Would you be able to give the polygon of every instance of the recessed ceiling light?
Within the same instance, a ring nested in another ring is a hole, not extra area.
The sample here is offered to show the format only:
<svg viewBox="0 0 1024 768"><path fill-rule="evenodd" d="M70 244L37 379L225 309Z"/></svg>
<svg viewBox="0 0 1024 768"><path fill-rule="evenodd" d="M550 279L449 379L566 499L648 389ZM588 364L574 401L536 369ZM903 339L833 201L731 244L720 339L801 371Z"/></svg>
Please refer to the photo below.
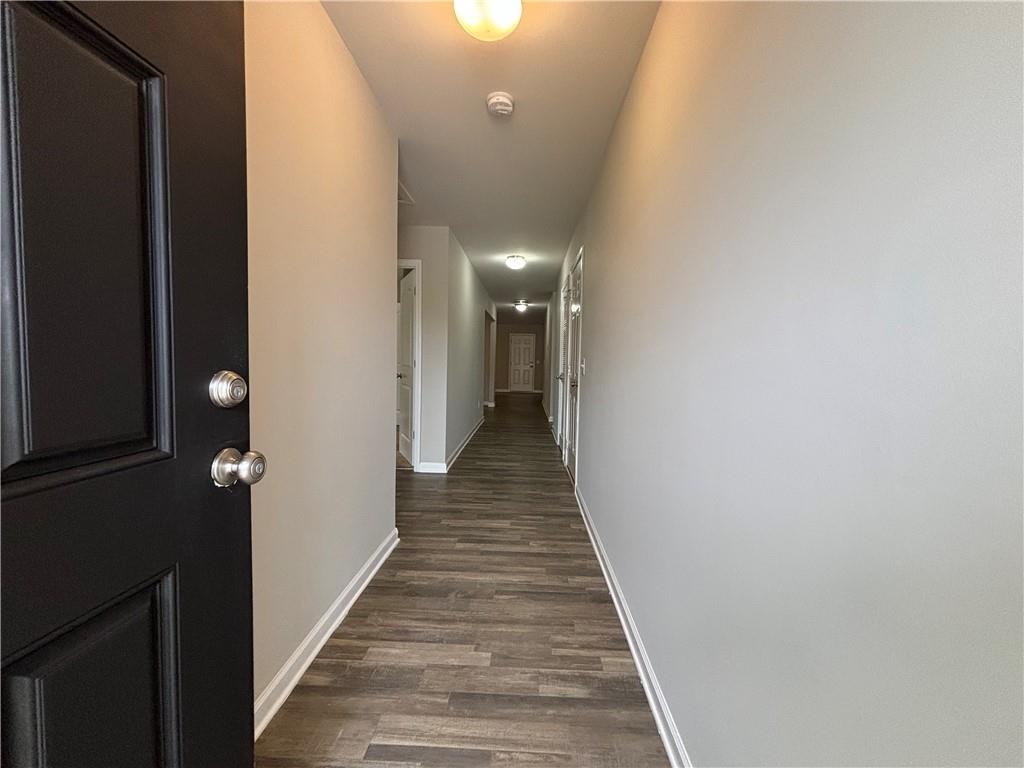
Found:
<svg viewBox="0 0 1024 768"><path fill-rule="evenodd" d="M460 24L472 37L485 42L497 41L509 35L518 25L522 12L522 0L454 0L454 12Z"/></svg>
<svg viewBox="0 0 1024 768"><path fill-rule="evenodd" d="M522 313L526 311L529 305L525 300L520 300L514 304L515 310Z"/></svg>
<svg viewBox="0 0 1024 768"><path fill-rule="evenodd" d="M513 270L522 270L526 265L526 258L520 255L511 255L506 258L505 263L507 267Z"/></svg>

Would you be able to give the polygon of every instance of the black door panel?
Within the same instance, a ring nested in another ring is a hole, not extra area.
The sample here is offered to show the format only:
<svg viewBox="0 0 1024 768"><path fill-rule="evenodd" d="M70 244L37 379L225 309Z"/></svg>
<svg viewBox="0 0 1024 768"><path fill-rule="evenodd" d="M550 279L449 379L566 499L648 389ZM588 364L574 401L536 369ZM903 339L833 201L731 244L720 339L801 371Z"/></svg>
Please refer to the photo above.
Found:
<svg viewBox="0 0 1024 768"><path fill-rule="evenodd" d="M207 397L207 382L221 368L247 375L246 222L243 19L239 3L3 3L3 26L2 397L2 567L3 766L244 766L252 763L251 557L248 488L215 488L209 476L211 460L222 447L248 448L248 406L218 410Z"/></svg>

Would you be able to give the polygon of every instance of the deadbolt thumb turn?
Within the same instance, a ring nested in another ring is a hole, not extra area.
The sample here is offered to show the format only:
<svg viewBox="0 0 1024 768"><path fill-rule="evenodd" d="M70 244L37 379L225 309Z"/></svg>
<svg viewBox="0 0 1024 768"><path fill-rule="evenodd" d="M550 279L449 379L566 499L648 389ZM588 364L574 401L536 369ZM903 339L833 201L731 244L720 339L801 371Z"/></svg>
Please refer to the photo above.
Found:
<svg viewBox="0 0 1024 768"><path fill-rule="evenodd" d="M263 479L267 470L267 459L262 453L255 451L248 451L243 454L234 448L225 448L216 455L211 466L211 476L215 484L219 487L228 487L239 481L247 485L252 485Z"/></svg>

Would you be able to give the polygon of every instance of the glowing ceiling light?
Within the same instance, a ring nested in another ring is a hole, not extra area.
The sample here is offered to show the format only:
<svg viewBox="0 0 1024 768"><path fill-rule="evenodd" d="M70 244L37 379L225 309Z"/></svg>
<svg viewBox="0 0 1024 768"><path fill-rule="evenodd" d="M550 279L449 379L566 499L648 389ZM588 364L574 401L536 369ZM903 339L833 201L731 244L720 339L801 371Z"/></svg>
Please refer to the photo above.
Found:
<svg viewBox="0 0 1024 768"><path fill-rule="evenodd" d="M526 265L526 258L520 255L511 255L506 258L505 263L507 267L513 270L522 270Z"/></svg>
<svg viewBox="0 0 1024 768"><path fill-rule="evenodd" d="M521 0L454 0L454 12L459 23L470 35L479 40L487 42L497 41L509 35L518 25L522 12Z"/></svg>
<svg viewBox="0 0 1024 768"><path fill-rule="evenodd" d="M514 304L515 310L522 313L526 311L529 305L525 300L520 300Z"/></svg>

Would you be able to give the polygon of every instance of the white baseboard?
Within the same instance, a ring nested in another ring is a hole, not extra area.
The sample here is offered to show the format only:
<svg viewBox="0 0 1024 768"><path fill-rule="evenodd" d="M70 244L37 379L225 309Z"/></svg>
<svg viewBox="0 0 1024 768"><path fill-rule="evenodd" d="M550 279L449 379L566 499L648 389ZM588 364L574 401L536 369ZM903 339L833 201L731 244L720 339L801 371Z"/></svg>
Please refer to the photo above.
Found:
<svg viewBox="0 0 1024 768"><path fill-rule="evenodd" d="M496 394L497 393L506 393L510 392L510 390L506 388L507 389L495 389Z"/></svg>
<svg viewBox="0 0 1024 768"><path fill-rule="evenodd" d="M414 467L414 471L418 473L428 473L443 474L447 472L447 465L442 462L421 462Z"/></svg>
<svg viewBox="0 0 1024 768"><path fill-rule="evenodd" d="M496 407L496 405L494 401L486 401L482 404L486 407L492 408Z"/></svg>
<svg viewBox="0 0 1024 768"><path fill-rule="evenodd" d="M692 763L687 753L638 631L605 550L586 505L577 487L576 496L586 528L606 581L652 711L665 749L673 768L692 768Z"/></svg>
<svg viewBox="0 0 1024 768"><path fill-rule="evenodd" d="M448 458L446 462L446 471L450 470L452 466L459 457L466 446L484 423L485 419L482 416L477 423L470 431L459 445Z"/></svg>
<svg viewBox="0 0 1024 768"><path fill-rule="evenodd" d="M344 618L357 599L398 543L398 530L393 528L309 632L254 702L255 727L254 740L258 738L287 698L313 660Z"/></svg>

